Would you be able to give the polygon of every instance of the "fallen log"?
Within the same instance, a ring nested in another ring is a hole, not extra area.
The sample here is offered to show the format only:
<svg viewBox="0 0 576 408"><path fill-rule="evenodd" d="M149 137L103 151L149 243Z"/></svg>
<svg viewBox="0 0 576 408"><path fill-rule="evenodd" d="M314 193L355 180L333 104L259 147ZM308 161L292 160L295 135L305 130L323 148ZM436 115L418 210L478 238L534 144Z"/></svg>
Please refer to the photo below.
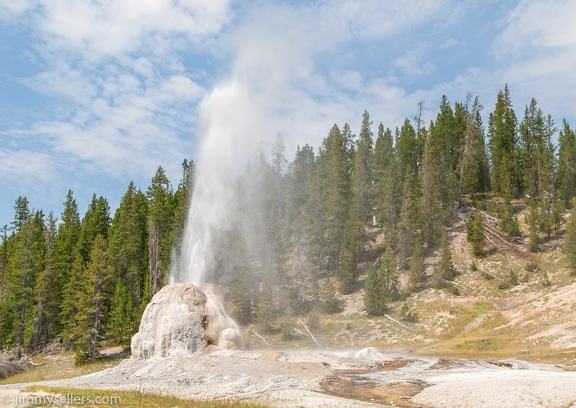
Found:
<svg viewBox="0 0 576 408"><path fill-rule="evenodd" d="M251 332L261 340L265 343L268 348L272 348L272 345L262 336L257 333L253 326L250 329Z"/></svg>
<svg viewBox="0 0 576 408"><path fill-rule="evenodd" d="M311 338L316 344L318 347L322 347L321 343L316 339L304 323L300 318L298 320L303 326Z"/></svg>
<svg viewBox="0 0 576 408"><path fill-rule="evenodd" d="M404 328L411 331L413 331L415 330L397 320L387 314L384 314L385 317L394 322L398 324Z"/></svg>

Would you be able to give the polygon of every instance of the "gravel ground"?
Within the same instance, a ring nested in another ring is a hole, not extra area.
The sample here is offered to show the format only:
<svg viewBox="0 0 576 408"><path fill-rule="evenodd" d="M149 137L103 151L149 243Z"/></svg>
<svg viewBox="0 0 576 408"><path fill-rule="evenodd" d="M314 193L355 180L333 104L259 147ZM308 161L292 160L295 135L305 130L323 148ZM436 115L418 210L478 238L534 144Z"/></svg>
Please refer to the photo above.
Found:
<svg viewBox="0 0 576 408"><path fill-rule="evenodd" d="M209 354L149 361L125 360L118 366L101 372L66 380L49 381L45 383L56 386L105 389L139 390L143 392L194 399L254 399L278 407L375 407L384 405L410 407L576 407L576 372L557 366L511 360L499 361L475 361L414 356L396 351L383 351L370 348L359 350L280 350L220 351ZM7 395L15 402L16 391L25 385L0 386L0 397Z"/></svg>

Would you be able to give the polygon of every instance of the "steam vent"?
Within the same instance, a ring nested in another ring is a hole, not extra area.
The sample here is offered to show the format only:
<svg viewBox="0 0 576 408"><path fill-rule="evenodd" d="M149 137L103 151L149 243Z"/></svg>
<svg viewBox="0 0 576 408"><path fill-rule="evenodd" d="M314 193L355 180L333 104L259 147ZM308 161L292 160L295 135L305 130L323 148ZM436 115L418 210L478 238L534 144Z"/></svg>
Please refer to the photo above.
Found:
<svg viewBox="0 0 576 408"><path fill-rule="evenodd" d="M219 298L211 286L203 291L191 284L175 284L166 286L156 293L144 311L138 333L133 336L131 343L132 358L143 360L155 358L176 357L207 351L222 349L244 349L246 345L246 340L239 326L226 312Z"/></svg>

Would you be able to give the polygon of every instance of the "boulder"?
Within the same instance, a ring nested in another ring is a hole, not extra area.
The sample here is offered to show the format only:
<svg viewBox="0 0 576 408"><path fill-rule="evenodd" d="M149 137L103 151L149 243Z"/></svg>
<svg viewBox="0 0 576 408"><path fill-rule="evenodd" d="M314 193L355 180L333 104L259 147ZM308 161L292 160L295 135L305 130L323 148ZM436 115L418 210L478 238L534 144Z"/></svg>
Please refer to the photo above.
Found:
<svg viewBox="0 0 576 408"><path fill-rule="evenodd" d="M239 326L226 312L215 290L208 288L205 292L193 285L187 284L176 284L166 286L156 293L144 311L138 332L133 337L131 343L132 358L143 360L155 358L178 357L206 351L209 345L211 350L228 349L244 349L246 345L246 340Z"/></svg>

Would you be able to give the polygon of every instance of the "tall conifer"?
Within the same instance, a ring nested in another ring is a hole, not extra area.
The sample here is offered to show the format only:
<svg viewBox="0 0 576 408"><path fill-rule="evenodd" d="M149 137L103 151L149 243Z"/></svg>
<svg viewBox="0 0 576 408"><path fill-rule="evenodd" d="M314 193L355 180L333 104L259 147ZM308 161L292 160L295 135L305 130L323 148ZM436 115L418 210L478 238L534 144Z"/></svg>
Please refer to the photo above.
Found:
<svg viewBox="0 0 576 408"><path fill-rule="evenodd" d="M566 208L570 208L573 199L576 195L576 132L570 128L569 124L564 118L562 128L559 133L558 143L559 147L558 154L558 170L557 175L559 195L563 202Z"/></svg>
<svg viewBox="0 0 576 408"><path fill-rule="evenodd" d="M491 160L491 168L490 177L492 190L508 200L516 197L519 191L519 178L516 170L518 167L518 152L517 119L513 109L508 87L506 84L504 89L498 93L497 100L494 110L489 116L488 132L489 138L489 145Z"/></svg>

